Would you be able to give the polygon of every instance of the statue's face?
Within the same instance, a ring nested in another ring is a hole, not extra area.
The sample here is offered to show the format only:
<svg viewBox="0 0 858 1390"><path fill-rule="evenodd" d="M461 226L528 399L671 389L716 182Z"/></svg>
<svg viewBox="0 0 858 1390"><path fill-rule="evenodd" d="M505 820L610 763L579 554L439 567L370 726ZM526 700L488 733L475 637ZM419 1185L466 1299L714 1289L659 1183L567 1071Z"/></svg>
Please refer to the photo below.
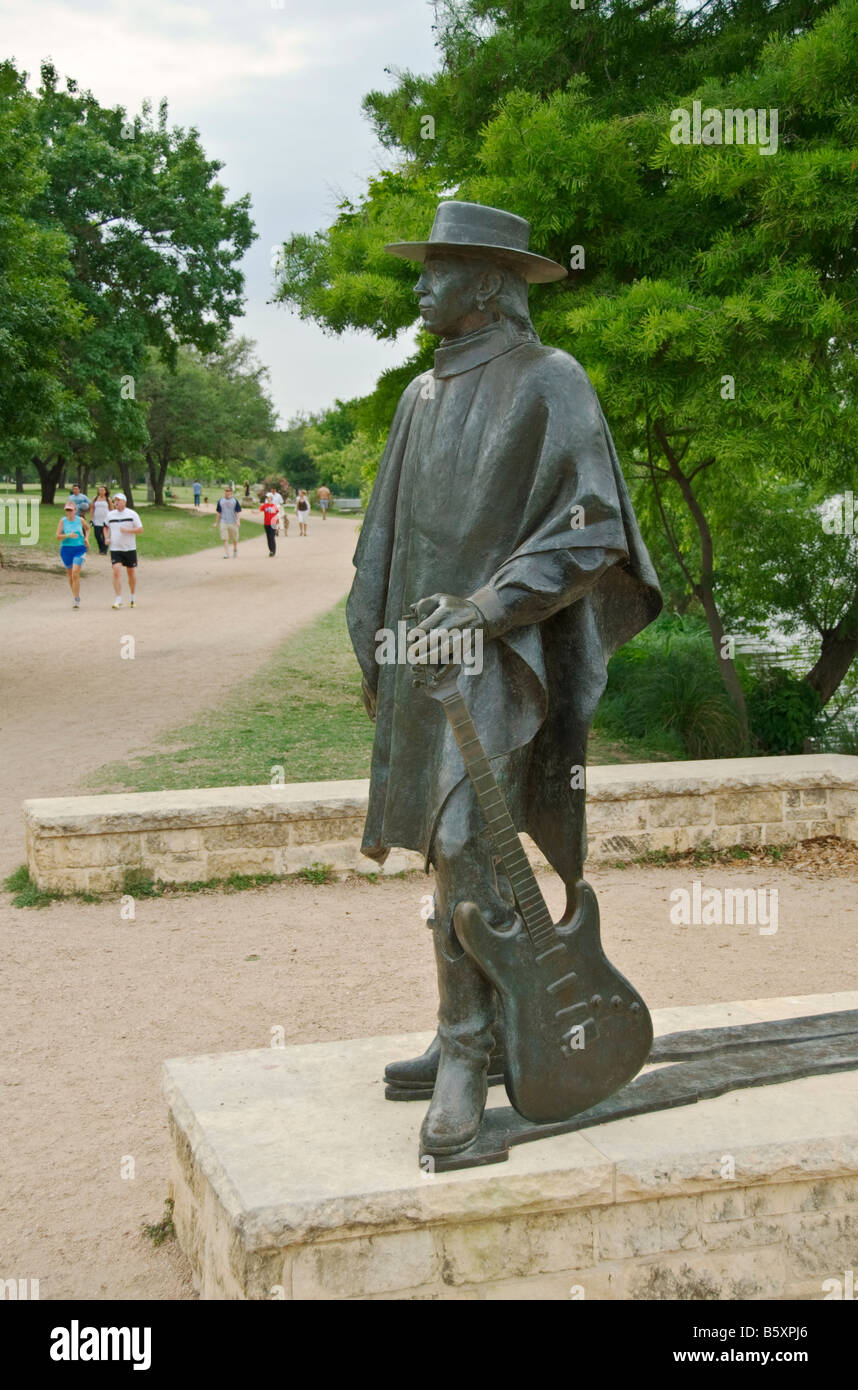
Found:
<svg viewBox="0 0 858 1390"><path fill-rule="evenodd" d="M443 337L455 337L475 329L485 317L477 308L477 292L485 275L483 267L473 259L451 255L428 255L415 287L421 316L428 331Z"/></svg>

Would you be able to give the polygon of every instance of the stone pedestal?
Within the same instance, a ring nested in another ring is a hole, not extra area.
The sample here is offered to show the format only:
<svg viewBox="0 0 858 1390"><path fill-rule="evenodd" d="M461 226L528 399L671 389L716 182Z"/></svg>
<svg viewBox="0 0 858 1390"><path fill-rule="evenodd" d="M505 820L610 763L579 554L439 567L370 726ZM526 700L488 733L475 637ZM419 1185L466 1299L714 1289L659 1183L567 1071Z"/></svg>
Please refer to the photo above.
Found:
<svg viewBox="0 0 858 1390"><path fill-rule="evenodd" d="M703 1299L822 1298L858 1261L858 1072L846 1072L721 1096L699 1104L603 1125L515 1148L504 1164L435 1175L420 1172L416 1139L425 1104L385 1102L381 1077L385 1061L422 1051L431 1035L420 1034L178 1059L166 1063L165 1083L173 1140L173 1190L177 1233L203 1297L214 1299ZM657 1033L858 1007L858 992L665 1010L655 1014ZM490 1090L490 1106L507 1104L503 1086Z"/></svg>

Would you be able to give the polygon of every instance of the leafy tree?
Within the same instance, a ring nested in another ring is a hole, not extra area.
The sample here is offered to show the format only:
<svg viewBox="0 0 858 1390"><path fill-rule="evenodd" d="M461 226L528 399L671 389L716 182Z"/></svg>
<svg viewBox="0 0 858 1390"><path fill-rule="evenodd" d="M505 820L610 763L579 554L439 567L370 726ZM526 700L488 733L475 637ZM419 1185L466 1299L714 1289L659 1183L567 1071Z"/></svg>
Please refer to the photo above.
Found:
<svg viewBox="0 0 858 1390"><path fill-rule="evenodd" d="M541 99L564 90L585 90L595 117L633 116L673 95L689 93L707 77L724 80L754 63L770 37L801 34L834 0L705 0L690 10L668 0L590 0L574 9L567 0L441 0L434 4L436 42L440 57L440 69L429 77L393 71L398 81L391 92L372 91L362 103L383 145L437 178L437 188L454 187L478 164L484 126L510 91L528 92ZM563 260L564 243L554 248Z"/></svg>
<svg viewBox="0 0 858 1390"><path fill-rule="evenodd" d="M362 418L361 403L357 401L343 402L338 400L330 409L312 417L304 429L303 438L306 447L314 462L319 482L331 486L342 496L358 497L364 485L374 477L384 445L383 435L360 427L359 422Z"/></svg>
<svg viewBox="0 0 858 1390"><path fill-rule="evenodd" d="M842 684L858 653L858 523L852 492L826 496L823 486L806 481L795 483L773 480L758 490L754 498L741 493L736 497L738 515L753 515L753 525L734 529L725 535L724 564L718 578L727 622L764 638L772 627L803 644L819 642L818 657L803 679L816 696L818 708L827 706Z"/></svg>
<svg viewBox="0 0 858 1390"><path fill-rule="evenodd" d="M414 267L384 254L385 242L424 238L440 196L467 196L468 182L482 170L485 130L511 94L532 96L537 104L561 92L583 103L594 122L634 117L653 104L674 104L707 76L725 80L755 61L771 34L798 35L828 9L833 0L711 0L690 14L669 0L589 0L582 10L572 10L567 0L443 0L433 6L441 69L430 76L394 72L398 82L391 93L371 92L363 106L396 166L368 180L366 193L357 203L344 199L333 227L312 235L296 234L282 247L276 296L334 332L366 327L384 339L415 322ZM568 139L556 145L550 210L534 226L537 249L566 263L583 191L575 172L566 165ZM522 160L529 158L532 132L526 125L516 135ZM431 363L430 340L421 337L417 371ZM531 293L535 307L558 291L536 289ZM586 157L587 126L574 134ZM599 153L599 174L611 172ZM556 183L563 185L563 201L556 201ZM427 138L426 117L432 117L431 137ZM528 202L521 210L529 218L533 210Z"/></svg>
<svg viewBox="0 0 858 1390"><path fill-rule="evenodd" d="M0 166L4 172L0 186L0 355L4 369L0 373L0 460L21 472L20 447L13 442L34 432L47 420L53 419L64 406L60 377L63 343L72 341L80 334L86 321L84 311L73 299L69 289L67 241L61 230L44 226L27 212L49 182L44 149L35 127L35 100L27 93L23 79L7 61L0 64Z"/></svg>
<svg viewBox="0 0 858 1390"><path fill-rule="evenodd" d="M216 177L221 166L205 156L196 131L168 127L165 102L154 119L148 104L132 119L120 108L105 108L68 78L63 89L52 63L41 67L41 84L29 118L46 175L20 202L21 216L62 239L67 249L70 293L87 332L76 338L65 332L58 336L60 402L33 453L47 502L71 460L137 452L146 436L135 394L146 348L156 348L166 362L175 361L178 344L193 344L203 353L215 352L225 339L232 319L241 311L243 279L238 263L254 237L247 196L230 203Z"/></svg>
<svg viewBox="0 0 858 1390"><path fill-rule="evenodd" d="M384 241L424 237L438 195L445 192L518 211L531 220L533 247L573 266L568 281L531 292L532 310L540 336L579 355L594 379L630 470L647 535L662 535L676 575L704 611L716 660L747 742L750 735L742 683L725 636L718 548L741 484L747 497L772 473L822 479L853 452L858 324L858 126L853 95L858 77L858 0L826 4L734 3L706 6L694 17L671 7L607 3L588 9L588 43L556 42L574 21L554 3L487 3L440 5L443 70L430 80L403 77L390 99L372 95L368 103L387 142L400 156L397 169L373 179L358 206L346 202L330 231L287 247L279 293L331 328L365 327L389 337L414 320L414 267L384 256ZM767 156L751 145L683 145L672 142L673 111L696 100L704 107L779 110L781 136L778 153ZM643 22L672 26L680 61L650 64ZM434 113L436 141L422 140L418 116ZM427 364L423 341L407 371Z"/></svg>
<svg viewBox="0 0 858 1390"><path fill-rule="evenodd" d="M281 445L277 455L276 470L280 476L284 477L295 491L301 488L311 489L317 486L320 481L315 460L307 444L307 433L310 423L309 417L299 416L289 422L289 427L280 434Z"/></svg>
<svg viewBox="0 0 858 1390"><path fill-rule="evenodd" d="M265 392L266 371L252 358L253 343L241 338L206 356L189 347L178 349L174 366L167 365L152 351L141 381L140 400L145 408L148 439L145 450L148 474L156 505L163 504L167 472L178 471L182 461L206 458L211 464L249 466L248 454L260 435L273 425L273 407Z"/></svg>

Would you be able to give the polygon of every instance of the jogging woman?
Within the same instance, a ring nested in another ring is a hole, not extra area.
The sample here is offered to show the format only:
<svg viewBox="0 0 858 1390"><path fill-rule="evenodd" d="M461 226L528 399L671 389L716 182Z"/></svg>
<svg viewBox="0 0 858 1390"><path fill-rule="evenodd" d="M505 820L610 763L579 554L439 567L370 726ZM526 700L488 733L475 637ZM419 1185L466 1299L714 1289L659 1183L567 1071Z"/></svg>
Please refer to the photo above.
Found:
<svg viewBox="0 0 858 1390"><path fill-rule="evenodd" d="M76 611L80 606L80 579L81 567L85 560L88 547L88 538L89 524L77 516L77 510L74 502L70 500L65 504L64 513L58 524L56 538L60 540L60 558L66 570L73 596L73 607Z"/></svg>

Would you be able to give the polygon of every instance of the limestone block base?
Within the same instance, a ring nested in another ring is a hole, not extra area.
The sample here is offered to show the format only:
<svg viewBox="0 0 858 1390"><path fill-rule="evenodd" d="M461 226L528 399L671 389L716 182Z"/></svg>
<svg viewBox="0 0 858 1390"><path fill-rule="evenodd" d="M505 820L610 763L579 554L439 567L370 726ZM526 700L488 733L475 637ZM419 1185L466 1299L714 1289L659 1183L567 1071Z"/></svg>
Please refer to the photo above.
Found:
<svg viewBox="0 0 858 1390"><path fill-rule="evenodd" d="M180 884L228 876L232 873L286 875L323 863L339 873L392 874L423 869L422 856L410 850L394 849L383 867L362 855L361 844L368 799L368 781L356 780L43 799L24 802L28 869L38 888L62 893L123 891L128 872L141 873L165 884ZM656 851L782 844L831 835L858 840L858 756L810 755L592 767L587 772L587 818L590 859L622 861ZM524 837L525 847L535 867L546 867L541 853Z"/></svg>
<svg viewBox="0 0 858 1390"><path fill-rule="evenodd" d="M858 1260L858 1072L847 1072L730 1094L688 1107L628 1119L514 1148L507 1163L437 1175L420 1171L416 1140L425 1104L385 1102L381 1077L385 1062L424 1050L429 1033L176 1059L165 1064L165 1086L173 1141L172 1180L177 1234L205 1299L823 1299L823 1281L843 1278ZM858 1007L858 992L663 1010L655 1015L656 1033ZM507 1103L502 1086L490 1090L490 1106Z"/></svg>

